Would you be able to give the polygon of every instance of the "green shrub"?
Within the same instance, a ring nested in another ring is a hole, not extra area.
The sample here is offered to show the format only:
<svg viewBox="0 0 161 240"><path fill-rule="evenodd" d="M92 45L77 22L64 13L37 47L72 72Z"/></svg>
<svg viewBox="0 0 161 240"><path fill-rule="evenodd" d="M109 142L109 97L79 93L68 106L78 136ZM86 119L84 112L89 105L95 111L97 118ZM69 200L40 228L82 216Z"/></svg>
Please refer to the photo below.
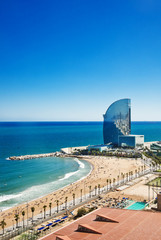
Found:
<svg viewBox="0 0 161 240"><path fill-rule="evenodd" d="M79 208L77 212L77 216L76 214L75 219L84 215L88 212L86 210L83 206L82 208Z"/></svg>

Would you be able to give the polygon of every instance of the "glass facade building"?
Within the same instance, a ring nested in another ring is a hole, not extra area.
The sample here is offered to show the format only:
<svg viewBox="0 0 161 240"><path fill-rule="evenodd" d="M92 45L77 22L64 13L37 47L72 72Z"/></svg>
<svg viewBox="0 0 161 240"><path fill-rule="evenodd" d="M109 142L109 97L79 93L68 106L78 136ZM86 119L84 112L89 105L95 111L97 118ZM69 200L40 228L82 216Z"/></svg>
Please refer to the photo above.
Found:
<svg viewBox="0 0 161 240"><path fill-rule="evenodd" d="M115 145L118 145L119 137L121 135L127 135L131 133L131 100L129 99L121 99L111 104L104 115L103 131L104 143L105 144L111 143Z"/></svg>

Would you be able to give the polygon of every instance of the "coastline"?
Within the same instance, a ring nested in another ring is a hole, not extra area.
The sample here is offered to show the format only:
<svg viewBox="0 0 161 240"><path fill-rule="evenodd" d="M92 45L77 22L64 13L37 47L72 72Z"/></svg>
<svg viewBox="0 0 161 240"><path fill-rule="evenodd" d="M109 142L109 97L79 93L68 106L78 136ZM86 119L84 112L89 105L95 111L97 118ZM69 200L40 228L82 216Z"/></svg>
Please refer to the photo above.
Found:
<svg viewBox="0 0 161 240"><path fill-rule="evenodd" d="M20 223L22 220L22 214L21 216L22 211L28 211L28 218L31 218L32 215L30 207L34 207L35 209L34 216L41 214L43 214L43 206L46 205L47 207L47 211L49 211L49 203L52 202L52 208L56 207L56 200L59 200L59 204L64 204L66 196L70 203L73 199L73 194L75 194L75 198L80 198L80 190L83 189L83 195L89 194L89 186L93 190L96 185L97 187L99 183L101 187L105 187L107 183L106 182L107 178L116 179L119 173L123 170L127 172L130 170L138 169L142 164L139 160L131 159L119 159L115 157L103 157L85 156L80 158L81 159L89 162L91 167L90 171L87 175L76 181L47 195L37 198L27 203L19 205L4 211L0 213L0 219L5 219L7 225L6 227L13 225L14 218L14 214L18 213L20 217ZM25 220L27 217L25 214Z"/></svg>
<svg viewBox="0 0 161 240"><path fill-rule="evenodd" d="M70 183L65 183L67 184L57 189L49 191L49 192L38 197L36 197L30 200L20 203L16 204L13 206L12 206L0 211L0 216L1 218L1 213L2 213L10 209L15 208L28 203L33 201L40 200L40 199L45 197L57 191L59 191L66 187L70 186L72 184L80 181L87 177L91 173L93 169L93 165L89 162L81 158L80 159L81 160L83 160L89 163L89 165L90 169L88 173L84 175L80 178L77 180ZM71 157L73 156L65 156L62 158L68 158L74 160L72 161L79 160L79 158L78 158L75 156ZM63 178L58 180L59 181L65 180L64 179L65 176ZM73 175L76 173L74 172L70 172L73 173L74 173ZM77 170L76 172L78 171L80 170ZM69 173L64 174L66 175L67 174ZM17 161L19 160L14 160ZM78 164L80 165L79 162Z"/></svg>

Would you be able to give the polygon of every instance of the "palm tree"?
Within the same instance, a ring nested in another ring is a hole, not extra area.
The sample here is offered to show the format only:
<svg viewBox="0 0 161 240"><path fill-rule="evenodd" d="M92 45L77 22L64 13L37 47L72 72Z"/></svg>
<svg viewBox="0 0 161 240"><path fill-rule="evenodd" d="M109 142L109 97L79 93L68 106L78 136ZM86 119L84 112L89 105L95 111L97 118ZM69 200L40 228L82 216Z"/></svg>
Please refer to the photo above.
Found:
<svg viewBox="0 0 161 240"><path fill-rule="evenodd" d="M57 214L59 211L59 200L56 200L57 208Z"/></svg>
<svg viewBox="0 0 161 240"><path fill-rule="evenodd" d="M44 205L43 207L44 211L44 220L46 217L46 207L48 206Z"/></svg>
<svg viewBox="0 0 161 240"><path fill-rule="evenodd" d="M115 186L115 180L117 179L113 178L113 189Z"/></svg>
<svg viewBox="0 0 161 240"><path fill-rule="evenodd" d="M144 166L144 172L145 174L146 167L145 163ZM159 164L159 166L160 166L160 165Z"/></svg>
<svg viewBox="0 0 161 240"><path fill-rule="evenodd" d="M31 207L32 217L32 222L33 224L33 220L35 208L33 207Z"/></svg>
<svg viewBox="0 0 161 240"><path fill-rule="evenodd" d="M16 229L18 226L19 214L15 214L14 219L15 217L16 225Z"/></svg>
<svg viewBox="0 0 161 240"><path fill-rule="evenodd" d="M129 174L127 172L126 174L126 181L127 183L128 179Z"/></svg>
<svg viewBox="0 0 161 240"><path fill-rule="evenodd" d="M100 184L98 184L98 193L100 196Z"/></svg>
<svg viewBox="0 0 161 240"><path fill-rule="evenodd" d="M49 205L50 213L50 217L51 215L51 211L52 203L50 201Z"/></svg>
<svg viewBox="0 0 161 240"><path fill-rule="evenodd" d="M73 193L73 205L75 205L75 193Z"/></svg>
<svg viewBox="0 0 161 240"><path fill-rule="evenodd" d="M109 181L110 185L110 190L111 188L111 178Z"/></svg>
<svg viewBox="0 0 161 240"><path fill-rule="evenodd" d="M108 179L106 180L107 184L107 192L108 190L108 184L109 180Z"/></svg>
<svg viewBox="0 0 161 240"><path fill-rule="evenodd" d="M95 197L97 193L97 186L95 186Z"/></svg>
<svg viewBox="0 0 161 240"><path fill-rule="evenodd" d="M131 172L129 170L129 182L131 179Z"/></svg>
<svg viewBox="0 0 161 240"><path fill-rule="evenodd" d="M65 197L65 209L67 209L67 203L68 197Z"/></svg>
<svg viewBox="0 0 161 240"><path fill-rule="evenodd" d="M0 222L0 226L2 227L3 233L4 235L4 229L6 225L6 223L4 219Z"/></svg>
<svg viewBox="0 0 161 240"><path fill-rule="evenodd" d="M121 183L123 183L123 173L121 171L121 176L122 180Z"/></svg>
<svg viewBox="0 0 161 240"><path fill-rule="evenodd" d="M24 227L24 221L25 211L22 211L23 221L23 229Z"/></svg>
<svg viewBox="0 0 161 240"><path fill-rule="evenodd" d="M89 186L89 196L91 199L91 186Z"/></svg>
<svg viewBox="0 0 161 240"><path fill-rule="evenodd" d="M82 203L82 195L83 189L80 189L81 195L80 203L81 201Z"/></svg>
<svg viewBox="0 0 161 240"><path fill-rule="evenodd" d="M117 179L117 185L119 185L119 180L120 176L118 174Z"/></svg>

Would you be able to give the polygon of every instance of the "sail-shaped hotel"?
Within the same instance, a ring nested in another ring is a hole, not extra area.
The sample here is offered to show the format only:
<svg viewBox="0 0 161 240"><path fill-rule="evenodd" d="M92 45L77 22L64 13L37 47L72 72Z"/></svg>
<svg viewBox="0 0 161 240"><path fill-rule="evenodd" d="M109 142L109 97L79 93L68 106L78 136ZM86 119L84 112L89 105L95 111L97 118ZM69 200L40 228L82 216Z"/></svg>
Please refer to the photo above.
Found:
<svg viewBox="0 0 161 240"><path fill-rule="evenodd" d="M131 132L131 99L126 98L128 99L122 99L118 100L111 104L104 115L103 132L104 144L112 144L113 146L128 147L132 147L134 148L139 147L143 147L144 145L144 135L132 135Z"/></svg>
<svg viewBox="0 0 161 240"><path fill-rule="evenodd" d="M104 145L102 145L88 146L88 150L97 150L101 151L101 152L106 150L109 148L117 147L140 148L144 147L144 135L132 135L131 132L131 99L125 98L126 99L121 99L114 102L110 105L106 112L103 116L104 117L103 128L103 133Z"/></svg>
<svg viewBox="0 0 161 240"><path fill-rule="evenodd" d="M105 114L104 115L103 134L104 140L104 144L111 143L115 145L118 145L119 143L119 136L124 135L129 135L131 132L131 100L129 99L123 99L116 101L110 105Z"/></svg>

